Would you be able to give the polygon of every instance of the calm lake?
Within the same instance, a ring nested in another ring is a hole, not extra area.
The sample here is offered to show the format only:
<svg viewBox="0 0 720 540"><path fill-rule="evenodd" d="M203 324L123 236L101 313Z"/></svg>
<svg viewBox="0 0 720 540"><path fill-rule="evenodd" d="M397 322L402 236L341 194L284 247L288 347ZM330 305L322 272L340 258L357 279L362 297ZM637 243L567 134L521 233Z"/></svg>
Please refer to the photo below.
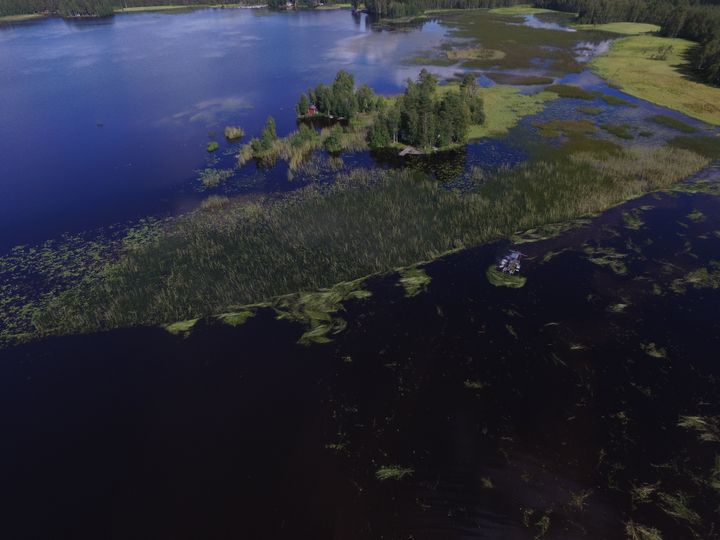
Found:
<svg viewBox="0 0 720 540"><path fill-rule="evenodd" d="M219 9L174 14L150 13L126 14L105 20L73 22L55 19L26 24L0 26L0 204L0 248L52 238L65 231L78 231L162 212L176 213L198 203L193 181L208 162L206 143L213 138L221 143L221 152L227 148L222 132L226 125L241 125L249 136L257 136L269 114L275 116L280 136L296 128L293 107L300 93L320 82L330 82L339 69L350 69L359 84L366 83L380 93L400 92L407 78L417 76L420 66L404 66L400 61L441 43L447 29L434 21L412 31L384 32L371 30L364 15L353 16L349 10L271 14L263 10Z"/></svg>

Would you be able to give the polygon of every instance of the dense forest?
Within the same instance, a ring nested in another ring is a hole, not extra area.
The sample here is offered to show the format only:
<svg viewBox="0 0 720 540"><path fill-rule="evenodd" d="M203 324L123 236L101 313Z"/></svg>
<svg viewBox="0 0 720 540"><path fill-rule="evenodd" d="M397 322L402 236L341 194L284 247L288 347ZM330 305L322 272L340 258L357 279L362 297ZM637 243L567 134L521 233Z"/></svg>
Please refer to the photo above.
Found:
<svg viewBox="0 0 720 540"><path fill-rule="evenodd" d="M720 85L720 0L689 1L685 0L536 0L535 5L539 7L577 13L581 22L594 23L604 23L618 21L645 22L660 25L662 34L669 37L678 37L698 42L699 46L693 52L691 60L692 66L703 80L712 84Z"/></svg>
<svg viewBox="0 0 720 540"><path fill-rule="evenodd" d="M353 5L357 8L358 2L365 4L366 8L371 15L378 17L401 17L418 15L429 9L472 9L483 8L506 7L520 4L527 3L527 0L364 0L352 0Z"/></svg>
<svg viewBox="0 0 720 540"><path fill-rule="evenodd" d="M218 0L0 0L0 16L6 16L37 13L43 13L58 14L64 17L83 16L107 16L113 13L114 8L122 8L167 5L202 5L214 3L223 4ZM254 3L250 0L228 0L227 4L246 3Z"/></svg>

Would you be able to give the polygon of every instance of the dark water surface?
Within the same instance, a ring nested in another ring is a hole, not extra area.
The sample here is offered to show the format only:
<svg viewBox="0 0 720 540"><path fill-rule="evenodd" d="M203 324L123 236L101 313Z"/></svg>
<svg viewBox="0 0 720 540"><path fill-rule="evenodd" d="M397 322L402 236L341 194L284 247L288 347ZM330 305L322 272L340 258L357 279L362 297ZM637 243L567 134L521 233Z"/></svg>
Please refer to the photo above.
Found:
<svg viewBox="0 0 720 540"><path fill-rule="evenodd" d="M434 21L408 32L379 32L371 30L363 15L354 17L349 10L271 14L263 10L215 9L178 14L158 13L123 14L106 20L74 22L57 19L0 27L0 172L0 248L52 238L66 231L77 231L160 212L178 212L195 203L196 195L181 190L207 163L206 143L211 139L221 141L221 152L226 148L222 131L226 125L241 125L250 137L258 134L268 115L275 116L281 136L295 128L294 105L300 93L320 82L330 82L339 69L351 69L359 84L368 83L379 93L395 93L403 88L405 79L416 76L421 67L403 67L400 60L413 56L419 49L438 46L446 30Z"/></svg>
<svg viewBox="0 0 720 540"><path fill-rule="evenodd" d="M241 538L375 539L379 538L620 539L629 520L659 529L668 539L717 538L717 492L711 487L718 442L701 442L695 431L677 426L680 417L720 415L717 351L720 346L720 288L686 283L687 273L704 268L720 278L720 199L705 195L672 194L648 197L612 210L588 225L551 240L523 245L527 283L522 289L493 288L484 273L506 246L498 243L449 256L424 267L432 279L426 291L408 299L395 274L370 280L371 299L346 303L347 329L327 345L297 345L303 328L264 311L237 328L202 321L186 339L159 329L138 329L54 339L5 350L0 363L0 418L4 538L230 539ZM377 480L378 468L394 465L414 470L402 480ZM669 499L681 497L698 520L691 522L673 515ZM619 255L621 268L600 264L599 252ZM645 501L638 500L633 488L655 486ZM641 219L630 229L623 216L633 212Z"/></svg>

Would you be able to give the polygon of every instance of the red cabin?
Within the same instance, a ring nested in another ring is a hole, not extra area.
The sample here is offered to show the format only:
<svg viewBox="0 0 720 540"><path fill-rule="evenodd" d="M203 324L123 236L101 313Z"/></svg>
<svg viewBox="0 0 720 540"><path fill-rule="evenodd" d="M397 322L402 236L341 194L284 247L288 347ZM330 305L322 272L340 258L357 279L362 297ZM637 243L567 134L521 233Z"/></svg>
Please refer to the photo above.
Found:
<svg viewBox="0 0 720 540"><path fill-rule="evenodd" d="M316 106L314 105L310 105L309 109L308 107L307 115L310 116L314 116L317 114L318 110Z"/></svg>

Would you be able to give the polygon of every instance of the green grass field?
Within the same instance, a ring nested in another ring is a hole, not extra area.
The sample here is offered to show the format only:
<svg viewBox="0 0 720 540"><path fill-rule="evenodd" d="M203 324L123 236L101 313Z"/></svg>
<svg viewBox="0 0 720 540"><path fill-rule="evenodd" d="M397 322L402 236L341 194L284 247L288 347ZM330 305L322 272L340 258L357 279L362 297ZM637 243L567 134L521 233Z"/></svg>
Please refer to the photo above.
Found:
<svg viewBox="0 0 720 540"><path fill-rule="evenodd" d="M521 93L521 90L512 86L498 85L487 88L479 88L478 93L483 97L485 116L485 123L481 125L472 125L468 135L470 139L478 139L486 137L501 137L507 134L508 130L517 125L522 118L541 112L544 108L547 102L557 98L556 94L545 92L529 95ZM456 90L458 85L450 84L438 87L438 92L442 93Z"/></svg>
<svg viewBox="0 0 720 540"><path fill-rule="evenodd" d="M685 55L694 44L688 40L642 35L620 39L613 44L609 52L595 59L591 65L597 73L610 83L628 94L677 111L714 125L720 125L720 89L692 81L682 74L682 68L686 64Z"/></svg>

